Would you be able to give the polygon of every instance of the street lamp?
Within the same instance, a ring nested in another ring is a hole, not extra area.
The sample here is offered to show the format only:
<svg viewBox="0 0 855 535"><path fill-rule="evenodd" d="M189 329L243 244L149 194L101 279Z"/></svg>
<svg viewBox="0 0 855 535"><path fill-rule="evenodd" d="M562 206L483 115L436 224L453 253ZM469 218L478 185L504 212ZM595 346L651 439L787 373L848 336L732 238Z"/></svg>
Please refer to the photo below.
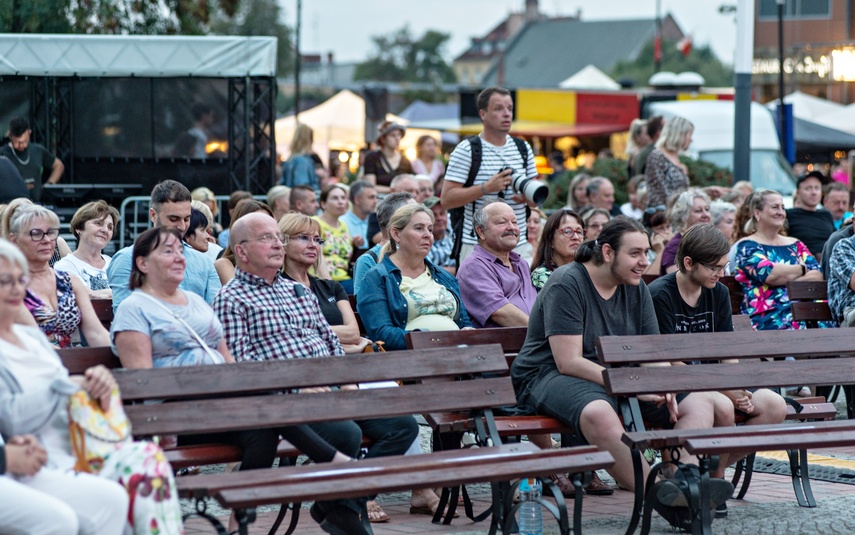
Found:
<svg viewBox="0 0 855 535"><path fill-rule="evenodd" d="M778 43L779 65L778 85L779 97L779 112L780 134L783 141L786 137L786 122L784 96L784 57L783 34L783 17L785 0L776 0L777 4L778 30Z"/></svg>

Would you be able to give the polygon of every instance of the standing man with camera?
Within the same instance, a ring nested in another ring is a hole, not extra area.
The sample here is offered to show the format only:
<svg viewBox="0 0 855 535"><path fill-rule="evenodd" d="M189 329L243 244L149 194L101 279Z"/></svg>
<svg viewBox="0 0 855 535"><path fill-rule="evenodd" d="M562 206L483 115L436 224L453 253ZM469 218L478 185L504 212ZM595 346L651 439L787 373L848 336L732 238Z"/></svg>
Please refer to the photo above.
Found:
<svg viewBox="0 0 855 535"><path fill-rule="evenodd" d="M508 90L500 87L491 87L482 91L477 98L477 108L484 128L480 135L460 142L452 153L448 165L442 190L441 203L450 213L455 243L453 257L458 257L458 266L470 255L478 242L473 223L474 213L488 201L501 198L512 208L520 231L518 244L514 251L530 261L533 252L526 235L526 222L530 206L536 205L530 195L528 201L520 191L538 190L537 185L546 189L545 184L528 180L537 178L533 152L529 144L523 140L511 137L509 133L512 124L514 103Z"/></svg>

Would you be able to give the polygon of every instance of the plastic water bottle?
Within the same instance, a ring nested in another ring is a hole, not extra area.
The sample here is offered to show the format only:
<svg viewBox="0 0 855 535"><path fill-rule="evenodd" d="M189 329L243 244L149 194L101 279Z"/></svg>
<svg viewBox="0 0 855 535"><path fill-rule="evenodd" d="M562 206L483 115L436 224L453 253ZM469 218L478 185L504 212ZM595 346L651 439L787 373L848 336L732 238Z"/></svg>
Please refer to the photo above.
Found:
<svg viewBox="0 0 855 535"><path fill-rule="evenodd" d="M537 500L541 497L542 491L542 485L539 479L535 478L526 478L521 481L519 486L521 502L522 503L519 509L519 535L542 535L543 527L541 505Z"/></svg>

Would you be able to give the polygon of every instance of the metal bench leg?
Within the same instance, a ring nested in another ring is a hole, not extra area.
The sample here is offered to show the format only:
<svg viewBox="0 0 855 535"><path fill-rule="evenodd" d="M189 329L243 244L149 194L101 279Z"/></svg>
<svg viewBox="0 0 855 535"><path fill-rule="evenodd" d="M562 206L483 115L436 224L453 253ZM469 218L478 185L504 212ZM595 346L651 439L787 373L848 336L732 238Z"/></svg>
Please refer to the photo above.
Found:
<svg viewBox="0 0 855 535"><path fill-rule="evenodd" d="M641 535L648 535L650 531L651 527L653 507L656 499L653 488L660 473L663 467L667 463L671 463L671 461L663 461L652 467L645 483L641 478L641 473L640 468L635 471L636 486L635 497L635 503L633 514L633 519L627 532L627 535L631 535L637 527L640 518L641 521ZM631 450L636 453L639 450ZM634 510L639 509L638 513Z"/></svg>
<svg viewBox="0 0 855 535"><path fill-rule="evenodd" d="M282 503L277 516L267 535L275 535L277 532L288 511L291 510L292 513L290 523L284 535L291 535L296 529L299 519L299 515L302 503Z"/></svg>
<svg viewBox="0 0 855 535"><path fill-rule="evenodd" d="M708 504L710 503L709 490L709 473L712 460L710 457L701 457L699 460L699 471L701 479L699 491L697 495L699 500L697 504L693 500L689 503L694 507L696 504L700 510L693 510L693 519L692 528L693 534L711 535L712 511ZM691 491L694 491L691 480L689 486ZM717 456L714 461L717 466Z"/></svg>
<svg viewBox="0 0 855 535"><path fill-rule="evenodd" d="M812 508L817 506L810 483L807 453L806 449L800 450L786 450L790 461L793 486L797 501L799 506Z"/></svg>
<svg viewBox="0 0 855 535"><path fill-rule="evenodd" d="M537 502L545 509L557 520L559 527L559 532L563 535L569 535L570 531L569 521L565 498L558 487L552 480L542 480L542 485L546 487L553 493L555 504L542 497ZM573 474L572 478L575 498L574 510L573 533L577 535L581 534L582 501L584 494L585 483L581 474ZM523 503L523 501L508 508L502 524L502 533L506 535L519 532L516 520L517 514ZM507 494L506 505L512 501L513 491L519 487L519 481L515 485L510 485ZM498 525L498 521L494 518L494 523Z"/></svg>
<svg viewBox="0 0 855 535"><path fill-rule="evenodd" d="M234 511L236 519L238 523L238 531L239 535L249 535L249 524L253 523L256 519L256 511L254 507L251 508L243 509L237 509Z"/></svg>
<svg viewBox="0 0 855 535"><path fill-rule="evenodd" d="M197 498L195 502L195 512L186 514L182 516L182 524L190 518L197 516L206 520L213 526L217 533L217 535L229 535L226 527L214 516L208 513L207 512L207 502L205 498Z"/></svg>
<svg viewBox="0 0 855 535"><path fill-rule="evenodd" d="M735 499L742 500L746 494L750 485L752 479L754 462L756 457L756 453L751 453L737 463L737 474L734 475L733 483L735 488L739 480L738 475L739 471L744 473L744 479L737 495Z"/></svg>
<svg viewBox="0 0 855 535"><path fill-rule="evenodd" d="M635 491L633 510L630 519L630 523L626 531L626 535L631 535L637 530L642 513L642 507L645 503L645 495L642 462L646 462L641 451L632 448L631 453L633 464ZM648 486L652 487L652 481L656 480L651 471L651 475L648 479ZM646 533L643 528L641 532Z"/></svg>

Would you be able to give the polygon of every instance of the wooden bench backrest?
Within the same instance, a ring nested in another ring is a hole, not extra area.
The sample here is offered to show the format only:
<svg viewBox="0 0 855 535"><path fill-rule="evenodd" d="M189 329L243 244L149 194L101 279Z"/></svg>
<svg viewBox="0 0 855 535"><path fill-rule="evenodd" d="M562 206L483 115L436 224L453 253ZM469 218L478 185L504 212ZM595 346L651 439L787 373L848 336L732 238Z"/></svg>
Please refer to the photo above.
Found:
<svg viewBox="0 0 855 535"><path fill-rule="evenodd" d="M816 330L759 331L718 333L677 334L673 335L617 336L600 337L597 342L598 358L602 365L617 366L650 362L713 360L728 358L750 359L780 357L791 355L806 356L832 356L855 353L851 333L844 329L824 329Z"/></svg>
<svg viewBox="0 0 855 535"><path fill-rule="evenodd" d="M105 329L109 330L114 317L112 299L92 299L91 302L95 311L96 315L101 322Z"/></svg>
<svg viewBox="0 0 855 535"><path fill-rule="evenodd" d="M742 286L739 282L737 282L733 276L723 276L718 280L727 287L730 295L732 313L734 316L741 314L741 306L744 294Z"/></svg>
<svg viewBox="0 0 855 535"><path fill-rule="evenodd" d="M98 365L103 365L108 368L112 369L121 368L121 363L119 358L114 355L110 347L77 347L73 348L58 349L57 351L64 366L68 369L70 374L74 375L81 374L88 368Z"/></svg>
<svg viewBox="0 0 855 535"><path fill-rule="evenodd" d="M407 333L406 338L408 348L415 349L440 348L449 348L461 346L468 346L498 343L506 354L513 353L518 353L524 344L528 327L511 327L509 328L493 328L453 331L416 331Z"/></svg>
<svg viewBox="0 0 855 535"><path fill-rule="evenodd" d="M827 301L827 281L791 281L787 283L787 292L791 307L792 316L795 321L805 322L808 328L819 328L818 321L834 321L830 307Z"/></svg>
<svg viewBox="0 0 855 535"><path fill-rule="evenodd" d="M313 394L259 395L257 393L304 387L395 379L412 380L440 375L507 374L507 366L500 346L494 344L460 349L452 353L441 349L392 352L383 354L364 354L335 357L241 364L237 366L208 366L175 368L168 370L120 370L116 374L125 397L172 399L196 395L208 399L190 399L158 404L127 405L126 411L133 424L135 433L139 435L208 432L277 427L304 423L404 415L428 411L456 411L513 405L517 400L509 377L475 378L471 380L423 384L405 384L400 387L337 391Z"/></svg>

